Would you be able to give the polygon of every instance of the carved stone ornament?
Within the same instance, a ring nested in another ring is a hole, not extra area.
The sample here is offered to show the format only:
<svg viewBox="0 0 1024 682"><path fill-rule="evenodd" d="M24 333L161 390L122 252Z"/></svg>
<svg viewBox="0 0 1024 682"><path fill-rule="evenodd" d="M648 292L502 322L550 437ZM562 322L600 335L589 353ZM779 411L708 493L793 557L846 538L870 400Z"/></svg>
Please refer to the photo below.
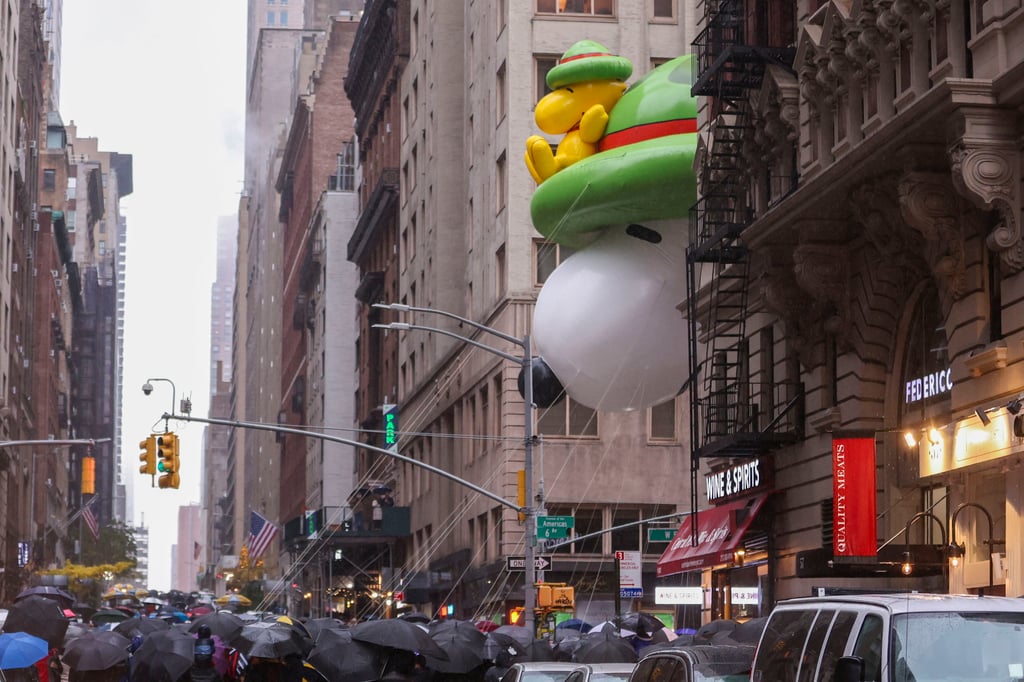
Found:
<svg viewBox="0 0 1024 682"><path fill-rule="evenodd" d="M924 240L919 232L908 227L902 216L897 191L898 175L888 174L857 187L851 192L849 206L854 220L861 225L865 239L875 248L879 256L880 265L898 272L895 280L900 282L901 290L908 292L923 277L927 275L923 260Z"/></svg>
<svg viewBox="0 0 1024 682"><path fill-rule="evenodd" d="M793 351L803 367L814 367L823 360L823 344L824 334L820 318L819 305L797 284L792 267L779 264L764 268L757 279L762 299L767 311L780 319L785 326L787 342L792 345Z"/></svg>
<svg viewBox="0 0 1024 682"><path fill-rule="evenodd" d="M903 174L898 189L901 210L904 220L912 227L922 234L925 240L925 258L938 282L956 300L961 299L966 290L965 244L961 226L962 213L957 198L944 174L914 171Z"/></svg>
<svg viewBox="0 0 1024 682"><path fill-rule="evenodd" d="M824 314L823 323L825 332L843 342L847 337L850 324L848 293L849 289L849 251L846 245L838 243L827 243L809 242L797 245L793 254L795 278L800 287L816 301Z"/></svg>
<svg viewBox="0 0 1024 682"><path fill-rule="evenodd" d="M949 149L953 182L961 193L986 210L996 210L1000 220L986 238L987 247L999 253L1003 264L1012 273L1020 272L1024 265L1024 247L1021 242L1020 153L1014 144L999 144L999 140L984 142L976 141L972 144L965 136Z"/></svg>

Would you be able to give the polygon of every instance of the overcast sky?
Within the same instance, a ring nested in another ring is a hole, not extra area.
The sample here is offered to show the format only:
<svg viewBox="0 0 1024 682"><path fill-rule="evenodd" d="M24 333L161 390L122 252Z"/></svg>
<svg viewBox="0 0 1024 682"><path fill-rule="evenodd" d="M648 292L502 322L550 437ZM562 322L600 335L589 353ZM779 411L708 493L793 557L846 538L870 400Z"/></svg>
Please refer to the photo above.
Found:
<svg viewBox="0 0 1024 682"><path fill-rule="evenodd" d="M171 384L155 381L153 395L145 397L140 388L147 378L160 377L174 381L178 398L191 396L195 416L208 416L210 341L210 288L215 275L217 217L235 214L243 179L242 165L246 4L244 0L210 0L196 4L167 3L150 0L64 0L61 113L65 123L75 122L80 137L98 137L100 149L133 155L135 191L121 202L127 221L127 253L123 433L122 447L124 476L129 488L129 514L136 524L143 521L150 529L149 570L151 588L170 588L170 547L176 542L177 507L199 502L203 428L200 424L171 425L181 437L182 483L179 491L151 489L149 479L138 474L138 443L151 432L164 430L158 417L172 406Z"/></svg>

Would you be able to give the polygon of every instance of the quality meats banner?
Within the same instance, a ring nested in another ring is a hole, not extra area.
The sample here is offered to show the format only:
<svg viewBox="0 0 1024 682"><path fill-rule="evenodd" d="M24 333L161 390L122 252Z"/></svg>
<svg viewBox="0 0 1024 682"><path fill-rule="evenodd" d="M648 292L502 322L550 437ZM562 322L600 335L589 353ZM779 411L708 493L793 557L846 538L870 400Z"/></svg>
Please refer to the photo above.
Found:
<svg viewBox="0 0 1024 682"><path fill-rule="evenodd" d="M834 560L853 562L874 561L877 555L876 520L876 467L874 434L860 436L836 434L833 438L832 451L834 503L833 508L833 548Z"/></svg>

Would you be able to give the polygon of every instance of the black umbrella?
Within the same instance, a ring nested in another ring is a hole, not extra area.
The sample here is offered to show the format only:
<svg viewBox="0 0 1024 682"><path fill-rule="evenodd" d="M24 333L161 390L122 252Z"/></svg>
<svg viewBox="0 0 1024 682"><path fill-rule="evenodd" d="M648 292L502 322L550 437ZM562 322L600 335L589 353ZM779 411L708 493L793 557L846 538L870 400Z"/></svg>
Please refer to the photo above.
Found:
<svg viewBox="0 0 1024 682"><path fill-rule="evenodd" d="M46 640L51 647L59 647L63 642L69 623L60 606L55 600L37 595L30 595L14 603L9 612L3 627L3 632L24 632Z"/></svg>
<svg viewBox="0 0 1024 682"><path fill-rule="evenodd" d="M292 654L301 656L305 654L306 646L300 633L287 624L273 621L262 621L245 625L240 632L231 642L238 649L249 658L257 657L262 658L279 658Z"/></svg>
<svg viewBox="0 0 1024 682"><path fill-rule="evenodd" d="M348 626L339 619L325 617L323 618L315 618L307 620L304 624L310 636L315 642L318 634L323 630L329 630L344 631L348 630Z"/></svg>
<svg viewBox="0 0 1024 682"><path fill-rule="evenodd" d="M145 636L153 632L168 630L170 626L166 621L156 618L129 618L118 623L112 630L130 639L137 635Z"/></svg>
<svg viewBox="0 0 1024 682"><path fill-rule="evenodd" d="M349 631L336 629L322 629L318 632L315 644L307 659L319 672L332 681L341 682L367 682L378 679L381 662L379 656L379 651L376 647L353 640Z"/></svg>
<svg viewBox="0 0 1024 682"><path fill-rule="evenodd" d="M397 619L386 619L374 621L367 621L359 624L351 629L352 639L403 651L416 652L442 660L447 660L447 654L430 637L427 632L417 625L409 622Z"/></svg>
<svg viewBox="0 0 1024 682"><path fill-rule="evenodd" d="M722 630L714 634L711 639L713 644L757 644L765 628L768 618L766 617L762 617L752 619L742 623L737 624L734 628Z"/></svg>
<svg viewBox="0 0 1024 682"><path fill-rule="evenodd" d="M126 637L113 631L101 632L94 631L80 637L68 644L63 655L63 660L72 670L77 672L107 670L116 666L128 663L130 640Z"/></svg>
<svg viewBox="0 0 1024 682"><path fill-rule="evenodd" d="M74 621L70 621L63 642L63 646L66 648L69 643L81 636L91 632L91 628L84 624Z"/></svg>
<svg viewBox="0 0 1024 682"><path fill-rule="evenodd" d="M510 636L518 642L524 647L528 646L532 642L534 638L530 630L522 626L508 625L502 625L488 634L498 634Z"/></svg>
<svg viewBox="0 0 1024 682"><path fill-rule="evenodd" d="M630 642L618 636L614 630L607 630L594 634L589 634L581 639L579 647L575 651L573 657L576 662L585 663L629 663L638 661L637 653Z"/></svg>
<svg viewBox="0 0 1024 682"><path fill-rule="evenodd" d="M507 667L511 665L514 658L525 654L529 645L523 643L507 634L494 631L487 633L484 648L484 655L486 659L494 661L498 667Z"/></svg>
<svg viewBox="0 0 1024 682"><path fill-rule="evenodd" d="M514 662L544 662L556 660L556 651L548 640L538 639L531 642L526 648L525 653L514 657Z"/></svg>
<svg viewBox="0 0 1024 682"><path fill-rule="evenodd" d="M62 608L70 608L75 600L73 596L65 591L53 586L47 586L41 585L27 588L19 593L14 600L15 602L32 595L37 595L52 599L58 602Z"/></svg>
<svg viewBox="0 0 1024 682"><path fill-rule="evenodd" d="M100 609L90 616L90 621L95 625L100 625L114 623L119 623L132 617L127 613L119 609Z"/></svg>
<svg viewBox="0 0 1024 682"><path fill-rule="evenodd" d="M80 602L76 602L69 608L77 614L86 620L88 620L97 610L96 608L88 604Z"/></svg>
<svg viewBox="0 0 1024 682"><path fill-rule="evenodd" d="M424 654L430 668L438 672L454 674L466 674L485 663L484 645L488 638L469 621L454 621L438 628L429 635L447 654L447 660L439 660L429 654Z"/></svg>
<svg viewBox="0 0 1024 682"><path fill-rule="evenodd" d="M619 621L622 628L635 632L637 636L645 639L650 638L653 633L665 627L664 623L654 616L645 612L632 612L623 615Z"/></svg>
<svg viewBox="0 0 1024 682"><path fill-rule="evenodd" d="M131 679L141 682L177 682L194 664L194 649L195 639L180 630L168 629L154 632L146 636L142 644L132 657Z"/></svg>
<svg viewBox="0 0 1024 682"><path fill-rule="evenodd" d="M398 616L399 619L414 623L427 624L431 624L431 618L425 614L417 612L408 612Z"/></svg>
<svg viewBox="0 0 1024 682"><path fill-rule="evenodd" d="M700 643L704 644L711 643L713 637L720 632L733 630L739 623L728 619L717 619L702 625L694 635L694 643Z"/></svg>
<svg viewBox="0 0 1024 682"><path fill-rule="evenodd" d="M213 635L217 635L226 642L232 641L240 632L246 623L232 613L222 612L212 612L203 615L194 620L188 629L189 633L197 633L200 627L204 625L208 627Z"/></svg>

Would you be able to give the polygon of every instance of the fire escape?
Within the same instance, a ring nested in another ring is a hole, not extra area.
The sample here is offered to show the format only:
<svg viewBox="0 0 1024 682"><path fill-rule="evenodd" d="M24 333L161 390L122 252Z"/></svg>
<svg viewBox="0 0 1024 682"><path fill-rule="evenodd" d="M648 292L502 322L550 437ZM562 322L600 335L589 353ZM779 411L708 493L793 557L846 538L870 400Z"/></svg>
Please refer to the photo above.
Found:
<svg viewBox="0 0 1024 682"><path fill-rule="evenodd" d="M708 0L704 28L694 42L696 72L691 93L709 98L709 141L699 173L700 199L690 210L691 240L687 252L687 273L690 358L691 508L695 514L701 458L754 458L797 441L802 414L802 389L796 384L774 381L771 366L753 374L746 325L748 317L750 254L741 236L756 218L749 192L751 180L742 154L744 142L754 131L749 99L761 88L767 66L774 64L790 68L796 49L770 46L768 23L793 12L784 0Z"/></svg>

